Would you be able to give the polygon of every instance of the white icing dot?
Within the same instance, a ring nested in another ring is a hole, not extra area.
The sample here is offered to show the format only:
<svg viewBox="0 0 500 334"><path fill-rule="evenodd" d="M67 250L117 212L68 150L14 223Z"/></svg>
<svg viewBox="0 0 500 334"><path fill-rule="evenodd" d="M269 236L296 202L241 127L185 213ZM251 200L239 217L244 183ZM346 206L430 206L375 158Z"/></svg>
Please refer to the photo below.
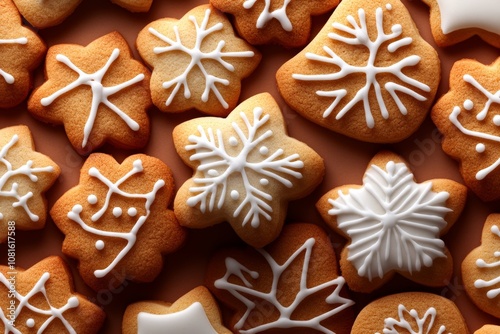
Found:
<svg viewBox="0 0 500 334"><path fill-rule="evenodd" d="M207 174L210 176L215 177L219 175L220 174L216 171L218 170L212 169L211 169L207 171Z"/></svg>
<svg viewBox="0 0 500 334"><path fill-rule="evenodd" d="M265 155L267 155L269 153L269 149L265 146L262 146L259 150L260 154Z"/></svg>
<svg viewBox="0 0 500 334"><path fill-rule="evenodd" d="M400 24L396 24L391 27L391 31L394 33L399 33L399 35L402 31L402 26Z"/></svg>
<svg viewBox="0 0 500 334"><path fill-rule="evenodd" d="M238 144L238 140L233 136L232 135L229 139L229 144L234 147L235 146L239 145Z"/></svg>
<svg viewBox="0 0 500 334"><path fill-rule="evenodd" d="M470 99L466 99L468 100L465 100L463 105L465 109L469 111L473 109L474 105L474 104Z"/></svg>
<svg viewBox="0 0 500 334"><path fill-rule="evenodd" d="M100 251L101 250L104 248L105 244L103 240L97 240L95 244L95 248Z"/></svg>
<svg viewBox="0 0 500 334"><path fill-rule="evenodd" d="M3 219L3 215L4 214L0 213L0 219Z"/></svg>
<svg viewBox="0 0 500 334"><path fill-rule="evenodd" d="M92 205L96 204L98 200L96 195L92 194L90 195L89 195L87 199L88 203Z"/></svg>
<svg viewBox="0 0 500 334"><path fill-rule="evenodd" d="M390 4L386 4L386 9L388 10L392 10L392 5Z"/></svg>
<svg viewBox="0 0 500 334"><path fill-rule="evenodd" d="M496 126L500 126L500 115L495 115L493 118L493 122Z"/></svg>
<svg viewBox="0 0 500 334"><path fill-rule="evenodd" d="M137 215L137 209L134 207L130 207L127 212L130 217L133 217Z"/></svg>
<svg viewBox="0 0 500 334"><path fill-rule="evenodd" d="M26 325L27 327L32 328L35 326L35 320L31 318L29 318L28 320L27 318Z"/></svg>
<svg viewBox="0 0 500 334"><path fill-rule="evenodd" d="M265 186L269 184L269 180L265 178L261 178L263 179L259 179L261 180L259 181L261 185Z"/></svg>
<svg viewBox="0 0 500 334"><path fill-rule="evenodd" d="M481 153L483 153L485 150L486 149L484 144L482 143L478 143L476 146L476 152Z"/></svg>
<svg viewBox="0 0 500 334"><path fill-rule="evenodd" d="M239 197L239 192L235 190L232 190L230 194L230 195L233 200L237 200Z"/></svg>
<svg viewBox="0 0 500 334"><path fill-rule="evenodd" d="M115 217L117 218L121 216L122 214L122 209L119 207L115 207L112 212Z"/></svg>

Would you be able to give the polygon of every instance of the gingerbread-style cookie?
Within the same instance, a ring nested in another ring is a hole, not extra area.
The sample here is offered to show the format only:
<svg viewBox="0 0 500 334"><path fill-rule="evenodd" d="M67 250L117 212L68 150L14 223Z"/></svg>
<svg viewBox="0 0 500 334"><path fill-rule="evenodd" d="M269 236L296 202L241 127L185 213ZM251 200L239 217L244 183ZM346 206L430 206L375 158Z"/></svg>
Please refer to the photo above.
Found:
<svg viewBox="0 0 500 334"><path fill-rule="evenodd" d="M165 333L166 329L173 333L214 334L231 334L232 332L223 325L220 311L216 302L207 288L203 286L199 286L186 294L172 304L158 301L147 301L134 303L128 306L123 317L122 334L135 334L139 333L158 334Z"/></svg>
<svg viewBox="0 0 500 334"><path fill-rule="evenodd" d="M60 167L48 157L35 151L34 142L28 127L21 125L0 129L0 243L6 241L8 235L15 236L8 232L13 229L24 230L42 229L45 224L47 213L47 204L43 193L48 190L60 175Z"/></svg>
<svg viewBox="0 0 500 334"><path fill-rule="evenodd" d="M173 178L169 168L160 160L143 154L139 154L128 157L120 165L109 155L95 153L89 156L82 167L79 184L65 193L53 206L50 213L56 225L65 235L62 249L64 253L79 260L79 271L85 282L95 290L116 288L126 279L141 282L150 282L159 274L163 264L162 254L171 253L181 246L185 237L185 233L176 220L173 212L167 208L173 196Z"/></svg>
<svg viewBox="0 0 500 334"><path fill-rule="evenodd" d="M235 19L235 26L241 36L252 45L277 43L287 47L298 47L307 44L311 29L311 16L327 13L338 5L339 0L284 0L279 1L275 0L209 0L213 6L226 13L233 15Z"/></svg>
<svg viewBox="0 0 500 334"><path fill-rule="evenodd" d="M318 210L329 227L349 240L347 245L342 250L340 261L341 270L350 289L360 292L371 292L391 279L396 272L411 280L427 286L444 286L452 276L453 264L451 255L440 237L448 231L458 218L465 204L467 193L466 187L459 183L448 179L436 179L418 183L402 158L393 153L384 151L377 154L370 162L363 178L363 185L347 185L338 187L325 194L317 203Z"/></svg>
<svg viewBox="0 0 500 334"><path fill-rule="evenodd" d="M35 0L13 0L22 16L34 27L40 29L55 26L61 23L74 12L82 0L45 0L41 1Z"/></svg>
<svg viewBox="0 0 500 334"><path fill-rule="evenodd" d="M293 138L287 136L283 116L277 104L269 93L263 93L250 98L239 105L227 118L203 117L185 122L177 126L173 132L174 144L178 153L185 163L194 169L193 177L187 180L178 191L174 203L174 211L181 225L192 228L202 228L227 221L244 241L255 247L263 247L277 237L284 223L288 201L306 196L322 181L324 173L323 159L307 145Z"/></svg>
<svg viewBox="0 0 500 334"><path fill-rule="evenodd" d="M105 319L105 313L97 306L88 301L86 297L74 292L72 275L61 257L53 256L43 260L26 270L0 265L0 330L4 333L34 333L55 334L64 333L97 334Z"/></svg>
<svg viewBox="0 0 500 334"><path fill-rule="evenodd" d="M500 326L490 325L489 324L482 326L482 327L474 332L474 334L500 334Z"/></svg>
<svg viewBox="0 0 500 334"><path fill-rule="evenodd" d="M148 12L152 4L153 0L111 0L113 3L118 5L132 12Z"/></svg>
<svg viewBox="0 0 500 334"><path fill-rule="evenodd" d="M374 1L356 0L343 0L324 27L307 47L286 63L279 69L276 76L279 90L287 103L295 110L308 119L331 130L363 141L379 143L389 143L398 142L406 138L416 131L425 118L433 102L440 80L440 61L436 51L420 35L407 9L399 0L378 0Z"/></svg>
<svg viewBox="0 0 500 334"><path fill-rule="evenodd" d="M148 69L138 61L132 58L131 50L122 36L117 31L102 37L85 46L66 44L52 46L48 52L46 62L46 81L29 97L28 109L37 118L52 124L63 124L69 139L75 150L81 154L87 154L107 142L122 148L142 148L148 141L150 128L147 110L152 104L150 96L149 85L150 74Z"/></svg>
<svg viewBox="0 0 500 334"><path fill-rule="evenodd" d="M219 10L209 5L203 5L195 8L187 13L179 20L168 18L158 20L150 23L140 32L136 42L139 53L144 60L153 70L151 81L151 93L154 104L161 110L165 112L180 112L193 108L208 114L218 116L225 116L237 105L241 88L241 80L251 74L260 61L261 55L257 50L240 38L236 37L230 22Z"/></svg>

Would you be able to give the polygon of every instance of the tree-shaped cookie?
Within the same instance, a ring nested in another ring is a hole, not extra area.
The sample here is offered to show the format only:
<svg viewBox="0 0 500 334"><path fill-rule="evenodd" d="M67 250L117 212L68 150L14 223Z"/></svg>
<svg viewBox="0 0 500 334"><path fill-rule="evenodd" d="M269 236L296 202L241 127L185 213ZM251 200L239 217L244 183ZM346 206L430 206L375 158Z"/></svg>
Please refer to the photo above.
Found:
<svg viewBox="0 0 500 334"><path fill-rule="evenodd" d="M211 0L210 2L213 6L226 13L233 15L235 19L235 26L241 36L250 43L254 45L277 43L289 47L298 47L306 44L310 34L311 28L311 16L323 14L338 6L339 0L222 0Z"/></svg>
<svg viewBox="0 0 500 334"><path fill-rule="evenodd" d="M200 286L185 294L172 304L159 301L145 301L132 304L128 306L123 317L122 330L122 334L134 334L139 333L158 334L165 333L166 329L173 333L214 334L232 334L230 330L224 327L218 305L206 287Z"/></svg>
<svg viewBox="0 0 500 334"><path fill-rule="evenodd" d="M45 224L47 213L47 204L43 193L48 190L58 177L60 173L60 167L48 157L35 151L34 143L29 129L25 126L14 126L8 128L0 129L0 243L7 240L9 226L15 225L14 229L25 230L41 229Z"/></svg>
<svg viewBox="0 0 500 334"><path fill-rule="evenodd" d="M158 275L163 265L162 254L171 253L181 246L186 233L179 225L172 211L167 208L173 196L173 179L169 168L158 159L142 154L130 156L119 165L109 154L91 154L82 167L79 184L64 194L55 204L50 212L54 222L65 235L62 251L66 254L79 260L79 270L85 282L95 290L112 288L118 286L126 279L141 282L150 282Z"/></svg>
<svg viewBox="0 0 500 334"><path fill-rule="evenodd" d="M81 2L83 0L67 0L63 1L53 0L45 0L41 1L37 0L13 0L18 9L21 14L33 27L42 29L58 25L64 21L67 17L71 15Z"/></svg>
<svg viewBox="0 0 500 334"><path fill-rule="evenodd" d="M425 118L435 96L440 79L440 62L436 52L420 35L407 10L399 0L381 1L347 0L340 3L324 27L307 47L286 63L279 69L276 76L279 90L288 104L299 113L313 122L332 130L363 141L388 143L401 141L416 131Z"/></svg>
<svg viewBox="0 0 500 334"><path fill-rule="evenodd" d="M113 32L102 37L85 46L66 44L52 46L47 53L46 64L46 80L30 97L27 108L35 117L52 124L63 124L69 139L75 150L82 154L88 153L107 142L122 148L142 148L149 138L149 119L146 111L151 105L149 86L150 73L146 67L133 58L129 46L119 33Z"/></svg>
<svg viewBox="0 0 500 334"><path fill-rule="evenodd" d="M28 28L23 26L21 17L16 7L11 0L0 0L0 108L7 108L12 107L20 103L27 97L32 86L32 77L31 73L41 62L46 51L46 46L37 34Z"/></svg>
<svg viewBox="0 0 500 334"><path fill-rule="evenodd" d="M464 180L468 187L484 200L488 201L500 198L500 135L500 57L494 63L488 66L471 59L457 61L453 66L450 73L450 90L434 105L431 115L434 122L444 137L442 144L443 150L448 154L460 162L460 171Z"/></svg>
<svg viewBox="0 0 500 334"><path fill-rule="evenodd" d="M20 334L25 333L91 334L98 333L104 321L105 315L101 308L88 301L86 297L74 292L72 278L69 270L63 260L59 257L53 256L43 260L26 270L4 266L0 266L0 314L0 331L4 333Z"/></svg>
<svg viewBox="0 0 500 334"><path fill-rule="evenodd" d="M236 36L230 22L220 11L209 5L195 7L179 20L167 18L158 20L150 23L140 32L136 42L139 53L144 60L153 70L151 81L151 91L153 102L159 109L165 112L179 112L194 108L208 114L219 116L225 116L237 105L241 88L241 80L251 74L260 61L260 53L250 45Z"/></svg>
<svg viewBox="0 0 500 334"><path fill-rule="evenodd" d="M381 152L372 159L364 175L362 185L347 185L338 187L325 194L317 203L317 207L326 223L335 231L349 240L341 253L340 266L347 283L352 290L362 292L371 292L391 279L394 274L398 273L413 281L429 286L442 286L450 279L453 269L451 255L440 238L454 223L461 212L466 200L467 191L466 187L454 181L445 179L436 179L418 183L402 158L390 152Z"/></svg>
<svg viewBox="0 0 500 334"><path fill-rule="evenodd" d="M220 249L210 261L207 271L207 286L218 299L234 311L234 315L231 319L230 325L234 332L243 334L264 333L313 333L349 333L353 318L353 301L346 296L344 277L339 276L335 254L328 237L322 229L312 224L290 224L285 226L278 239L263 249L243 248Z"/></svg>
<svg viewBox="0 0 500 334"><path fill-rule="evenodd" d="M322 158L306 144L287 136L283 117L279 108L271 95L264 93L255 96L243 102L226 118L205 117L191 120L178 125L173 132L174 143L177 151L186 164L193 168L194 174L179 189L174 202L174 210L181 225L193 228L203 228L222 222L227 221L244 241L256 247L261 247L269 243L278 236L285 218L288 201L306 196L321 182L324 174L324 166Z"/></svg>

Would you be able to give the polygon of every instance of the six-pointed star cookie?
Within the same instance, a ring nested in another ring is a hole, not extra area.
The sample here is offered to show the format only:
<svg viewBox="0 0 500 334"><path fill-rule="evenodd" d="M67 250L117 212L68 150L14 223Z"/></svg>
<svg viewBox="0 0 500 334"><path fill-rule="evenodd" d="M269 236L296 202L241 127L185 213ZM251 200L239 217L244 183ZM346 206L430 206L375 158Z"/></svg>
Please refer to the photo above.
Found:
<svg viewBox="0 0 500 334"><path fill-rule="evenodd" d="M193 228L204 228L227 220L239 236L246 242L256 247L260 247L269 243L279 235L285 219L288 201L306 196L321 182L324 174L324 166L323 159L307 145L293 138L287 136L283 117L279 107L270 94L265 93L254 96L243 102L226 118L204 117L188 121L177 126L173 132L174 144L179 155L194 171L193 177L187 180L178 191L174 203L174 210L181 225Z"/></svg>
<svg viewBox="0 0 500 334"><path fill-rule="evenodd" d="M387 282L396 272L416 282L429 286L443 286L449 280L453 271L451 255L440 238L456 221L465 204L467 192L466 187L457 182L446 179L436 179L416 184L412 173L402 158L393 153L384 151L376 155L369 164L363 179L363 185L347 185L338 187L325 194L317 203L317 207L325 222L335 231L350 240L342 250L340 262L342 272L350 288L355 291L370 292Z"/></svg>

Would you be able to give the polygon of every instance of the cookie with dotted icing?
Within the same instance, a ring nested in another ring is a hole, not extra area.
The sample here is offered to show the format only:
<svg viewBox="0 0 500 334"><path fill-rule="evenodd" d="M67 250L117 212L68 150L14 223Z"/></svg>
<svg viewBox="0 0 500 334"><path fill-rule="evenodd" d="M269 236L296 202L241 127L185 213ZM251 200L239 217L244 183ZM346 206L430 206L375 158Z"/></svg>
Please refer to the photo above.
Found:
<svg viewBox="0 0 500 334"><path fill-rule="evenodd" d="M203 228L228 221L241 239L254 247L262 247L276 238L279 234L284 222L288 201L304 197L313 191L316 186L322 181L325 170L323 160L316 152L305 144L287 135L283 116L275 100L266 92L247 99L235 108L227 118L205 117L190 120L179 125L173 131L174 144L177 152L185 163L194 170L193 176L180 187L174 201L174 211L181 225L191 228Z"/></svg>
<svg viewBox="0 0 500 334"><path fill-rule="evenodd" d="M500 142L500 100L497 95L500 90L500 57L490 65L485 65L475 60L465 59L457 61L453 66L450 72L450 90L442 96L434 106L431 113L432 119L443 135L442 148L449 155L459 161L460 172L467 186L484 201L500 199L500 152L498 143Z"/></svg>
<svg viewBox="0 0 500 334"><path fill-rule="evenodd" d="M32 72L36 69L43 59L46 51L45 43L41 39L34 31L22 25L22 19L14 3L10 0L0 0L0 108L9 108L18 105L28 96L33 84Z"/></svg>
<svg viewBox="0 0 500 334"><path fill-rule="evenodd" d="M198 286L181 297L173 303L169 303L158 301L144 301L135 303L128 306L123 317L122 328L122 334L134 334L139 333L158 334L165 333L166 328L173 333L219 334L231 334L232 332L223 325L220 310L215 300L207 288L203 286Z"/></svg>
<svg viewBox="0 0 500 334"><path fill-rule="evenodd" d="M466 202L467 188L458 182L446 179L433 179L418 184L404 159L391 152L384 151L377 154L369 163L361 185L345 185L334 188L321 197L316 206L328 226L348 240L341 253L340 262L341 270L350 289L359 292L371 292L386 283L397 273L415 282L428 286L443 286L449 281L453 272L453 263L451 255L441 238L457 220Z"/></svg>
<svg viewBox="0 0 500 334"><path fill-rule="evenodd" d="M490 325L489 324L482 326L482 327L474 332L474 334L499 334L500 332L500 326Z"/></svg>
<svg viewBox="0 0 500 334"><path fill-rule="evenodd" d="M307 119L331 130L359 140L377 143L391 143L398 142L408 137L417 130L426 117L432 105L440 80L440 61L436 51L420 35L406 7L398 0L382 1L346 0L341 2L318 35L299 53L280 67L276 75L279 91L289 106Z"/></svg>
<svg viewBox="0 0 500 334"><path fill-rule="evenodd" d="M339 0L252 0L210 0L211 4L220 10L233 16L235 27L240 35L251 44L255 45L268 44L279 44L288 47L299 47L305 45L309 38L311 30L311 16L315 16L326 13L334 9L338 5Z"/></svg>
<svg viewBox="0 0 500 334"><path fill-rule="evenodd" d="M42 260L26 270L4 266L0 266L0 314L0 331L7 333L33 333L54 334L58 333L83 334L97 334L105 319L105 313L99 306L92 304L84 295L74 292L73 279L68 267L60 257L52 256Z"/></svg>
<svg viewBox="0 0 500 334"><path fill-rule="evenodd" d="M45 68L46 81L32 93L28 102L28 109L33 116L45 122L58 125L63 124L69 140L78 153L87 154L106 143L122 148L135 149L145 146L149 138L150 126L147 111L152 105L149 88L150 72L142 63L134 59L126 40L117 32L112 32L95 40L86 46L70 44L61 44L50 47L47 54Z"/></svg>
<svg viewBox="0 0 500 334"><path fill-rule="evenodd" d="M79 260L79 271L84 281L95 290L116 288L126 280L141 282L151 282L161 271L163 264L162 254L172 253L182 245L185 238L185 230L179 226L172 210L168 209L174 194L174 184L170 169L159 159L142 154L138 154L127 157L122 163L118 163L114 158L106 154L94 153L89 156L81 170L79 184L66 192L53 206L50 213L56 225L66 235L61 250L67 255Z"/></svg>
<svg viewBox="0 0 500 334"><path fill-rule="evenodd" d="M400 333L425 334L435 333L442 334L448 333L461 334L468 334L469 332L467 325L463 316L456 305L450 300L444 297L430 293L420 292L405 292L386 296L373 301L363 308L355 320L351 333L356 334L376 333L374 334L391 333L396 334Z"/></svg>
<svg viewBox="0 0 500 334"><path fill-rule="evenodd" d="M43 228L45 224L47 215L47 201L44 194L54 183L60 174L60 167L47 156L35 151L35 146L29 127L22 125L0 129L0 243L5 242L9 236L15 237L15 230L34 230Z"/></svg>
<svg viewBox="0 0 500 334"><path fill-rule="evenodd" d="M18 9L21 14L33 27L41 29L55 26L61 23L74 12L82 0L41 0L43 1L35 0L13 0Z"/></svg>
<svg viewBox="0 0 500 334"><path fill-rule="evenodd" d="M152 4L153 0L111 0L113 3L118 5L132 12L148 12Z"/></svg>
<svg viewBox="0 0 500 334"><path fill-rule="evenodd" d="M154 21L149 24L139 33L136 43L140 56L153 69L151 81L151 91L153 102L161 111L173 113L185 111L193 108L205 113L216 116L227 116L232 109L237 105L241 89L241 80L251 74L260 62L261 56L260 52L242 39L236 36L231 24L224 14L210 5L201 5L188 12L179 20L171 18L166 18Z"/></svg>

